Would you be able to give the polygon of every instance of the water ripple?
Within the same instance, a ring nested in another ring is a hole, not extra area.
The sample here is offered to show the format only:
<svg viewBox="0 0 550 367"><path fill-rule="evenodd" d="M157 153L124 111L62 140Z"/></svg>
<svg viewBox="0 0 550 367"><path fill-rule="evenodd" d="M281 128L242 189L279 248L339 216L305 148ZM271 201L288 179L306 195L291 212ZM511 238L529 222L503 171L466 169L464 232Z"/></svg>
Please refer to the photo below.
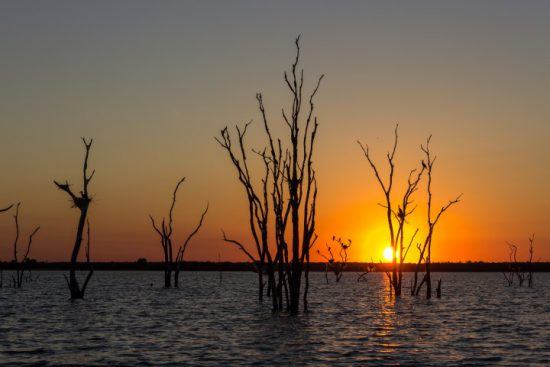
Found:
<svg viewBox="0 0 550 367"><path fill-rule="evenodd" d="M268 302L260 306L256 301L256 279L253 273L225 273L222 284L218 284L218 273L183 273L181 289L161 289L162 274L149 272L96 272L85 301L68 302L64 281L60 272L41 272L39 281L20 290L0 289L0 366L66 366L81 365L98 366L253 365L286 366L290 365L345 366L352 364L382 366L522 366L544 366L550 364L550 289L550 274L537 274L535 289L504 287L500 274L439 274L450 289L444 289L444 299L428 300L406 296L399 300L389 297L383 274L370 274L366 283L355 282L356 274L346 274L341 283L325 284L323 274L313 274L310 301L311 313L294 317L284 314L272 314Z"/></svg>

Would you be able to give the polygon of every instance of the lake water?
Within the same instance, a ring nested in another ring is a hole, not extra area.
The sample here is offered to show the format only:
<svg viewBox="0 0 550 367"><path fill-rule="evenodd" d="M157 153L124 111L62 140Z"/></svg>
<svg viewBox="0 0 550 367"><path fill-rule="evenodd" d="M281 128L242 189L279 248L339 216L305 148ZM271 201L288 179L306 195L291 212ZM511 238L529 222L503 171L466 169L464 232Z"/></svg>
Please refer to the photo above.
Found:
<svg viewBox="0 0 550 367"><path fill-rule="evenodd" d="M355 273L346 273L340 283L325 284L323 273L313 273L310 294L310 314L295 316L271 314L269 301L260 306L256 299L256 278L254 273L224 273L221 285L217 272L183 272L180 289L161 289L162 274L158 272L99 272L94 273L85 301L70 302L62 272L34 272L41 275L36 283L26 284L22 290L0 288L0 366L34 365L51 366L82 365L96 366L201 365L311 365L315 366L358 365L495 366L550 365L550 274L535 274L534 289L505 286L501 273L440 273L435 276L443 278L443 298L428 300L407 296L397 300L389 298L383 274L369 274L367 283L357 283Z"/></svg>

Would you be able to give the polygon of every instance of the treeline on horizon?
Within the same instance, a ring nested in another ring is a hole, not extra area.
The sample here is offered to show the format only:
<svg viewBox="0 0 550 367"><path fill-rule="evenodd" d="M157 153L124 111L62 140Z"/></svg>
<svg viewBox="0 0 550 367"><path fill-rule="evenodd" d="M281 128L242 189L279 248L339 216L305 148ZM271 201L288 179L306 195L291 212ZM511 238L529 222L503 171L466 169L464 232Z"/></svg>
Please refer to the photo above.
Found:
<svg viewBox="0 0 550 367"><path fill-rule="evenodd" d="M437 272L494 272L501 273L509 270L509 262L466 261L464 262L432 262L432 271ZM236 262L224 261L220 262L210 261L184 261L180 270L183 272L188 271L227 271L248 272L257 270L251 262ZM119 262L111 261L91 263L96 271L160 271L164 269L164 262L150 262L144 259L139 259L133 262L126 261ZM351 272L362 273L371 266L370 272L376 272L385 273L391 270L392 263L384 263L372 264L368 262L348 262L342 272ZM29 270L49 270L54 271L70 269L71 262L54 262L32 260L27 264ZM550 262L533 262L531 267L532 272L550 272ZM326 263L321 262L310 262L310 272L326 272ZM12 262L0 262L0 267L6 270L16 270L18 265ZM403 263L403 272L411 273L415 271L416 263ZM89 264L80 262L76 264L77 270L88 270ZM519 265L527 266L529 263L520 263Z"/></svg>

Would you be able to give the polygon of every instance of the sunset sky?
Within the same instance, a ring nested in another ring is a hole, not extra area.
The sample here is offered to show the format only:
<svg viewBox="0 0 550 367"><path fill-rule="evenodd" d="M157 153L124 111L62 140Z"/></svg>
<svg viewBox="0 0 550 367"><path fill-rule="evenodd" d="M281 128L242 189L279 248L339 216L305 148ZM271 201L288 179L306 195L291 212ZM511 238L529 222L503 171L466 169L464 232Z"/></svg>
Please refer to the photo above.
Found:
<svg viewBox="0 0 550 367"><path fill-rule="evenodd" d="M24 237L35 225L42 225L30 257L51 261L68 261L78 213L51 181L67 179L80 186L82 154L81 136L95 138L90 165L98 171L90 187L95 199L91 211L94 261L133 261L140 257L159 261L162 252L147 215L162 216L168 209L172 189L181 176L187 176L176 211L176 241L190 232L206 202L211 203L205 225L192 244L186 259L195 260L246 260L240 252L221 240L220 229L243 241L248 238L245 197L225 153L213 140L222 127L254 120L248 142L256 149L264 144L255 94L261 91L272 122L281 127L280 108L289 101L282 77L294 55L293 38L302 34L302 58L308 91L319 74L326 74L317 99L319 130L315 163L319 177L318 227L320 249L333 234L352 239L350 261L379 261L388 242L383 209L376 205L383 196L356 141L367 143L380 162L391 145L393 126L399 121L401 142L397 154L398 184L422 157L419 146L430 133L437 159L433 192L436 206L463 192L463 201L445 216L436 231L432 261L507 260L506 240L520 244L519 256L527 256L527 236L536 233L535 258L550 261L550 2L495 1L473 2L369 2L289 1L286 6L266 1L141 1L93 2L59 1L46 2L4 1L0 2L0 206L21 200L20 218ZM0 214L0 259L9 260L14 232L10 214ZM410 225L425 223L422 210ZM415 199L422 204L426 195L422 189Z"/></svg>

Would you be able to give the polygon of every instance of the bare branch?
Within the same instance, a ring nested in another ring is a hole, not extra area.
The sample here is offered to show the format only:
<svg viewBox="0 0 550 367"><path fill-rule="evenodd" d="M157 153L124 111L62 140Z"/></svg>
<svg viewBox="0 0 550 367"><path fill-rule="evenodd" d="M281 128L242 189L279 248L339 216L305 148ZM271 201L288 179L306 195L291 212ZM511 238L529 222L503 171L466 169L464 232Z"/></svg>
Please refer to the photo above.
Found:
<svg viewBox="0 0 550 367"><path fill-rule="evenodd" d="M244 254L246 254L249 259L256 265L257 260L253 257L251 253L238 241L231 239L227 238L227 237L224 231L222 229L223 240L226 242L233 244L239 248Z"/></svg>
<svg viewBox="0 0 550 367"><path fill-rule="evenodd" d="M12 204L7 207L3 208L0 209L0 213L3 212L10 210L14 205L15 204Z"/></svg>
<svg viewBox="0 0 550 367"><path fill-rule="evenodd" d="M206 207L201 216L199 222L195 228L188 236L181 247L180 248L178 252L179 254L177 258L179 262L183 260L183 256L190 241L195 235L198 232L202 225L209 208L209 204L207 203Z"/></svg>

